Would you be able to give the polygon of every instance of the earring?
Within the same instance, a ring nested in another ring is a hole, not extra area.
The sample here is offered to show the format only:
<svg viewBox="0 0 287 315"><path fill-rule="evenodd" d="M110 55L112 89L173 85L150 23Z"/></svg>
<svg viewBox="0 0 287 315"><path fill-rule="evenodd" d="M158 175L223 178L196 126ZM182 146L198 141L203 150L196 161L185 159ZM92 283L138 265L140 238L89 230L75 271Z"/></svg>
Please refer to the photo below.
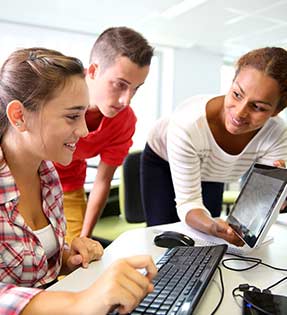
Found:
<svg viewBox="0 0 287 315"><path fill-rule="evenodd" d="M16 127L20 127L20 123L18 122L16 122L15 125Z"/></svg>

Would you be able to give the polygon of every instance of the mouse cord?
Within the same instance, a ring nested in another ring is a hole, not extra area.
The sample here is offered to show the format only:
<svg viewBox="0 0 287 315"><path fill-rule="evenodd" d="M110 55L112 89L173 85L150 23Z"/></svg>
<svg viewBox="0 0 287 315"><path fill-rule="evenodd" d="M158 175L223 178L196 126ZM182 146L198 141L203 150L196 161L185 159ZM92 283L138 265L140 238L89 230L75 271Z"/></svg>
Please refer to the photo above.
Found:
<svg viewBox="0 0 287 315"><path fill-rule="evenodd" d="M218 265L217 269L219 270L220 279L221 287L221 294L220 299L218 303L210 315L214 315L216 313L220 306L223 300L224 296L224 289L223 276L221 268Z"/></svg>

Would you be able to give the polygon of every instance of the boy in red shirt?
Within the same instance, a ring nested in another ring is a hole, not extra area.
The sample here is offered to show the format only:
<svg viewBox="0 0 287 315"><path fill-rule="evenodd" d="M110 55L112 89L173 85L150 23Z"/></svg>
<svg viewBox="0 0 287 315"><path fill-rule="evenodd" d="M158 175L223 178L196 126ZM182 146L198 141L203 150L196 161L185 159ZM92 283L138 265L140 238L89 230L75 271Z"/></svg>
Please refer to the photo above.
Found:
<svg viewBox="0 0 287 315"><path fill-rule="evenodd" d="M135 131L136 117L130 106L130 102L137 90L144 82L148 74L151 60L153 53L153 49L142 35L133 30L126 27L114 27L106 30L98 37L92 49L90 57L90 64L86 74L86 80L89 90L90 105L86 113L86 121L89 133L85 138L81 138L77 144L71 142L66 144L67 149L74 150L73 161L67 166L56 164L56 168L59 174L64 193L64 210L67 221L67 229L66 240L69 244L76 236L90 236L94 226L106 202L110 188L110 184L117 166L121 165L132 144L132 137ZM97 175L87 203L84 188L87 167L86 159L100 155L100 162L97 169ZM71 114L71 120L78 119L77 115Z"/></svg>

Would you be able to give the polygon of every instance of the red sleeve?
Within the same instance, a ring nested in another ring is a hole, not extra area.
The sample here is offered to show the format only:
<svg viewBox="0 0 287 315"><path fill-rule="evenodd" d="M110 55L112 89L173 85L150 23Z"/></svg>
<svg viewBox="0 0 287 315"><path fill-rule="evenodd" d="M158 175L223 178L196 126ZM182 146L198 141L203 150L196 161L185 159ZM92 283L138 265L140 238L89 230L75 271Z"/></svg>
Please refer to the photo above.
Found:
<svg viewBox="0 0 287 315"><path fill-rule="evenodd" d="M104 148L100 154L102 161L110 165L118 166L121 165L129 150L133 143L132 138L134 134L137 119L131 107L128 107L126 111L123 111L122 115L118 115L115 120L113 126L112 130L109 131L113 134L111 138L109 145Z"/></svg>

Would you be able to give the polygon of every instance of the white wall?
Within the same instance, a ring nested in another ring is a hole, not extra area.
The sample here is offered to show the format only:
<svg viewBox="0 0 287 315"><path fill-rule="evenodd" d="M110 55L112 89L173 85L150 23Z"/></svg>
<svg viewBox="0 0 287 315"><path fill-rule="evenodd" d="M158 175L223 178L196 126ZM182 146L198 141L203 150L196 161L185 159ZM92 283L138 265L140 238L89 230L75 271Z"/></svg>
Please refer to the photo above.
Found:
<svg viewBox="0 0 287 315"><path fill-rule="evenodd" d="M44 47L58 50L65 54L74 56L80 59L86 67L88 65L89 53L98 35L86 35L78 33L68 32L41 27L23 25L19 24L0 22L0 41L1 45L0 54L0 65L13 51L17 49L37 46L38 47Z"/></svg>
<svg viewBox="0 0 287 315"><path fill-rule="evenodd" d="M213 54L213 53L197 48L192 48L188 49L174 49L174 95L173 97L174 107L190 96L198 94L216 94L220 92L220 85L221 79L220 77L223 60L222 56Z"/></svg>

